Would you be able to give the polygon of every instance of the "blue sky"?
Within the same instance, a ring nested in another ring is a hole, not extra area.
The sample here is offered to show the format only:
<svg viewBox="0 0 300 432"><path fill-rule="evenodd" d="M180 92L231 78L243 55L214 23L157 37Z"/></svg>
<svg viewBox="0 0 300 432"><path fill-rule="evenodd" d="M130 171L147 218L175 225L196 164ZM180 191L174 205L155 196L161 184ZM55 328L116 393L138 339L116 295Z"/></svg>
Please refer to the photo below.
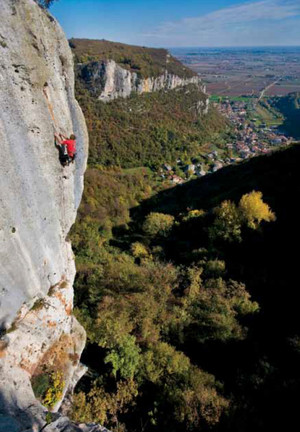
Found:
<svg viewBox="0 0 300 432"><path fill-rule="evenodd" d="M113 40L131 44L159 47L202 46L235 46L300 45L300 0L185 0L75 0L60 0L51 7L51 11L60 22L68 37L75 37Z"/></svg>

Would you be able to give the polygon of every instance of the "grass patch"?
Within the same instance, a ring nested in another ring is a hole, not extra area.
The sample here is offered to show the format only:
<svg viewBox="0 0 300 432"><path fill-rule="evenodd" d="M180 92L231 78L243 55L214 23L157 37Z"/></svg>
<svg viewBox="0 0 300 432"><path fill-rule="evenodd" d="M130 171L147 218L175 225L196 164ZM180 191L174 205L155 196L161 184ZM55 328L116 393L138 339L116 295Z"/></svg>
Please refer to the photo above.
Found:
<svg viewBox="0 0 300 432"><path fill-rule="evenodd" d="M260 104L262 103L257 104L255 111L255 116L258 117L258 121L260 121L267 124L268 125L278 125L282 124L283 120L282 116L280 116L280 114L275 112L275 110L271 109L264 101L264 105Z"/></svg>
<svg viewBox="0 0 300 432"><path fill-rule="evenodd" d="M254 97L250 96L222 96L215 94L209 96L209 98L211 102L215 102L219 103L225 100L227 100L235 102L248 102L254 99Z"/></svg>
<svg viewBox="0 0 300 432"><path fill-rule="evenodd" d="M151 175L152 173L151 169L148 167L137 167L135 168L122 169L125 174L146 174Z"/></svg>

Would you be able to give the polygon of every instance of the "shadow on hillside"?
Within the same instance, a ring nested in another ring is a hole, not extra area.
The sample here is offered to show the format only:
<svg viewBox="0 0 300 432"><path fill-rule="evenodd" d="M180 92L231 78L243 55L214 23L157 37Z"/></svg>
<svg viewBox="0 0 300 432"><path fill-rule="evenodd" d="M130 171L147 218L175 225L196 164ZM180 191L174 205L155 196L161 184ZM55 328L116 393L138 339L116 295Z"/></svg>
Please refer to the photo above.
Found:
<svg viewBox="0 0 300 432"><path fill-rule="evenodd" d="M282 207L283 202L288 201L290 196L300 189L299 184L300 145L297 144L287 149L278 151L270 155L257 157L239 164L226 167L215 173L159 193L132 210L131 214L134 219L146 214L150 211L155 211L173 214L177 214L184 211L188 208L195 209L206 209L214 207L224 200L229 199L236 201L245 193L255 190L263 191L264 199L277 213L284 209Z"/></svg>
<svg viewBox="0 0 300 432"><path fill-rule="evenodd" d="M285 150L279 151L268 156L258 157L239 165L227 167L216 173L160 193L132 210L131 214L134 221L140 221L147 213L155 211L176 215L189 209L210 209L226 199L238 201L243 194L255 190L262 191L264 201L268 203L277 216L277 222L262 225L261 231L248 233L241 243L226 247L222 252L227 266L228 273L233 279L245 282L248 290L261 307L260 312L253 320L248 322L249 331L247 339L243 343L221 344L212 344L200 351L193 352L193 346L185 348L193 362L201 356L201 366L213 373L226 384L230 382L229 388L235 388L236 394L245 399L246 412L238 413L234 423L220 430L240 431L264 430L266 424L275 428L279 426L286 430L287 424L297 420L295 401L300 393L300 331L299 308L300 301L298 248L300 243L299 224L300 170L300 145L295 145ZM243 383L239 389L239 373L249 376L249 393L245 395L247 384ZM266 375L265 383L260 385L255 383L256 373ZM274 417L274 412L279 413L290 412L289 420L282 414ZM173 239L173 250L176 249L176 239Z"/></svg>
<svg viewBox="0 0 300 432"><path fill-rule="evenodd" d="M150 199L144 201L138 207L131 209L131 216L134 224L141 220L150 212L159 212L177 215L190 209L211 209L227 199L238 201L243 194L256 190L263 192L263 200L268 203L277 216L277 222L264 225L262 232L251 235L240 246L235 248L241 255L231 257L234 273L242 279L247 276L247 268L250 272L249 277L250 286L253 277L256 283L265 279L274 281L275 286L281 285L282 289L290 280L296 282L297 280L295 272L298 273L298 255L294 250L298 250L299 220L298 202L300 194L300 145L294 145L287 149L278 151L270 155L255 158L241 164L227 167L215 173L159 193ZM254 269L260 277L255 279L253 274ZM258 291L253 285L253 292ZM238 264L233 264L236 259Z"/></svg>

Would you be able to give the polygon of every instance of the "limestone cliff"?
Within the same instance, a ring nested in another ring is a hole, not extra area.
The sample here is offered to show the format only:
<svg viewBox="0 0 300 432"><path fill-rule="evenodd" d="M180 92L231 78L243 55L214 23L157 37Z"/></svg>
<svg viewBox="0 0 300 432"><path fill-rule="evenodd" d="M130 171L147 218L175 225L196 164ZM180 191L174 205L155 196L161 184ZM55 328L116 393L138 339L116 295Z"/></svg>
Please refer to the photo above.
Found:
<svg viewBox="0 0 300 432"><path fill-rule="evenodd" d="M78 66L78 74L80 78L94 95L96 95L101 101L107 102L119 97L128 98L132 93L143 94L141 93L152 92L162 90L171 90L189 84L196 84L200 86L201 90L205 93L205 87L198 76L186 77L181 77L166 71L162 74L156 77L152 77L142 78L136 73L123 68L113 60L105 60L101 61L96 61Z"/></svg>
<svg viewBox="0 0 300 432"><path fill-rule="evenodd" d="M75 220L83 189L83 177L86 166L88 147L88 138L84 118L74 96L73 57L64 34L52 16L42 9L32 0L0 0L0 155L0 322L2 331L0 345L0 431L13 432L27 430L39 430L45 426L46 410L37 400L31 386L32 377L56 371L61 374L62 396L72 388L84 371L79 361L85 342L85 332L72 314L75 267L71 246L66 237ZM55 130L67 135L73 132L77 135L77 162L64 168L60 164L53 136ZM65 430L92 430L87 425L79 429L64 418L53 416L56 423L45 427L44 431ZM51 408L55 413L61 403L61 396Z"/></svg>

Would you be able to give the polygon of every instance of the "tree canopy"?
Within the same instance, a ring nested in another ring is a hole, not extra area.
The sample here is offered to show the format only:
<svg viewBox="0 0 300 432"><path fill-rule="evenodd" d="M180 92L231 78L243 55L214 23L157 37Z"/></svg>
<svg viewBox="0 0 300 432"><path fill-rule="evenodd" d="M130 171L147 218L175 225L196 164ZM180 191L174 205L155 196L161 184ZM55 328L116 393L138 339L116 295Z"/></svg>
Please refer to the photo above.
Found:
<svg viewBox="0 0 300 432"><path fill-rule="evenodd" d="M76 284L76 315L87 330L88 347L97 347L97 360L92 369L98 380L87 380L79 387L74 399L73 416L74 420L101 422L112 430L119 430L121 420L123 429L139 430L140 424L134 425L135 420L161 430L168 426L169 430L178 431L184 429L195 431L217 424L230 405L230 399L224 394L222 383L200 366L202 362L190 353L209 343L226 343L245 340L248 331L242 320L259 313L259 305L251 297L244 284L230 277L225 261L219 259L222 249L220 240L238 245L242 242L245 230L253 231L252 220L256 229L262 220L272 221L271 210L262 200L262 194L254 192L242 196L238 205L227 199L216 208L206 211L195 209L174 215L152 211L136 220L131 220L128 212L121 210L130 207L135 199L143 199L144 195L134 195L140 190L153 191L152 179L139 177L138 172L129 175L131 181L127 182L120 169L94 169L91 178L87 175L85 194L79 217L72 234L73 244L76 253L78 273ZM108 185L120 176L123 186L116 189ZM96 182L101 179L101 188ZM118 228L122 234L118 236Z"/></svg>
<svg viewBox="0 0 300 432"><path fill-rule="evenodd" d="M36 0L38 4L42 6L43 8L48 9L55 1L59 1L57 0Z"/></svg>

